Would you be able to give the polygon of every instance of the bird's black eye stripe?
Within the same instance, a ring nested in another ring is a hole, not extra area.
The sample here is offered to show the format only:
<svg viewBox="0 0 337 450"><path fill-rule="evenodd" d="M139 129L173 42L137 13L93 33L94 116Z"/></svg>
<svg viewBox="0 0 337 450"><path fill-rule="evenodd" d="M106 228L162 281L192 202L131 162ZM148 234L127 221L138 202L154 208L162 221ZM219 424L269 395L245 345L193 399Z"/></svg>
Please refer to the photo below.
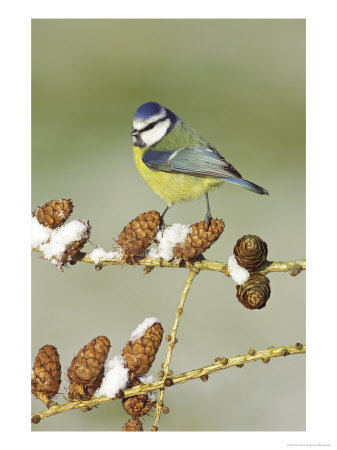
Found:
<svg viewBox="0 0 337 450"><path fill-rule="evenodd" d="M138 131L141 133L145 131L147 131L153 128L159 123L165 121L167 119L167 115L164 116L164 117L156 121L151 123L144 128Z"/></svg>
<svg viewBox="0 0 337 450"><path fill-rule="evenodd" d="M144 128L139 131L142 132L147 131L149 130L153 128L154 128L154 126L159 122L154 122L152 123L151 123Z"/></svg>

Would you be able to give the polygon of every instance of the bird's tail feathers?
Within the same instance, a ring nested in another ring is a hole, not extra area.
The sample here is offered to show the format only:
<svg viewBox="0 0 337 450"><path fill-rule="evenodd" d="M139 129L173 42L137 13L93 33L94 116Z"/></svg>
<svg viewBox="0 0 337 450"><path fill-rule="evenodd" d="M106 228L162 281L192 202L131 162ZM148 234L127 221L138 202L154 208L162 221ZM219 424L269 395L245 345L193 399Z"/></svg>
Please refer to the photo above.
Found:
<svg viewBox="0 0 337 450"><path fill-rule="evenodd" d="M231 183L236 184L253 192L264 195L269 195L269 192L265 189L253 183L243 179L239 178L229 177L225 177L227 178L223 178L223 180Z"/></svg>

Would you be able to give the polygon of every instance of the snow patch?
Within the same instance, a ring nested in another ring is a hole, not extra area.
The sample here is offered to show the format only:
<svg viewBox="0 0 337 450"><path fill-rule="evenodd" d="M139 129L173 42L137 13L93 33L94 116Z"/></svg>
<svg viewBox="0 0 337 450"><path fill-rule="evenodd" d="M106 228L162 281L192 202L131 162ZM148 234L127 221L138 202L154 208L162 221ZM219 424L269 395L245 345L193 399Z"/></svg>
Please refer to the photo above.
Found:
<svg viewBox="0 0 337 450"><path fill-rule="evenodd" d="M168 261L173 260L173 251L174 247L178 244L182 244L186 241L187 236L192 230L191 225L176 223L171 226L166 228L163 232L161 231L158 232L155 239L158 241L158 248L151 248L146 256L157 259L158 258L162 258Z"/></svg>
<svg viewBox="0 0 337 450"><path fill-rule="evenodd" d="M146 374L137 378L143 383L146 384L152 383L156 381L154 376L152 375ZM152 392L148 392L147 394L151 402L155 402L156 400L156 392L154 391L150 391Z"/></svg>
<svg viewBox="0 0 337 450"><path fill-rule="evenodd" d="M67 245L72 242L81 240L83 236L83 233L87 231L88 225L88 221L81 219L83 220L74 220L66 224L51 231L50 239L48 242L41 244L39 248L42 252L45 258L46 259L50 260L54 263L52 260L59 260L66 249Z"/></svg>
<svg viewBox="0 0 337 450"><path fill-rule="evenodd" d="M158 318L152 317L148 317L150 318L145 318L143 322L138 325L136 329L132 332L130 338L131 342L133 342L141 338L145 334L146 330L150 327L155 323L161 323Z"/></svg>
<svg viewBox="0 0 337 450"><path fill-rule="evenodd" d="M122 257L122 252L121 248L116 248L118 249L108 252L106 252L101 246L97 246L92 252L87 255L95 264L97 264L101 261L114 259L115 260L120 260Z"/></svg>
<svg viewBox="0 0 337 450"><path fill-rule="evenodd" d="M228 262L228 267L230 274L231 277L237 285L241 285L245 283L246 283L250 276L250 274L248 270L244 268L239 265L234 254L233 254L229 257Z"/></svg>
<svg viewBox="0 0 337 450"><path fill-rule="evenodd" d="M42 244L46 242L47 242L50 237L52 230L51 228L41 225L36 216L32 217L31 226L31 244L32 248L37 248Z"/></svg>
<svg viewBox="0 0 337 450"><path fill-rule="evenodd" d="M126 388L129 382L129 370L126 366L125 358L121 355L115 356L105 364L106 372L101 384L100 388L94 393L95 397L105 396L110 398L114 398L119 391Z"/></svg>
<svg viewBox="0 0 337 450"><path fill-rule="evenodd" d="M155 317L147 317L147 318L143 320L143 322L139 324L137 328L131 333L130 340L132 342L136 341L142 337L145 333L148 328L152 327L153 324L158 322L160 324L160 320Z"/></svg>

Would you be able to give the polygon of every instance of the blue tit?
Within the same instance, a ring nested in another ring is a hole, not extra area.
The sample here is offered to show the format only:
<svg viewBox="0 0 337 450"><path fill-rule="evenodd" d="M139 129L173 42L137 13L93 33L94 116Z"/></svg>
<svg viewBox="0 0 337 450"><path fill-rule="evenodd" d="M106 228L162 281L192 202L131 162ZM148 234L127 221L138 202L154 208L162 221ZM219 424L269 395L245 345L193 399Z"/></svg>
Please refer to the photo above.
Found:
<svg viewBox="0 0 337 450"><path fill-rule="evenodd" d="M209 205L208 192L218 186L224 181L238 185L258 194L268 194L267 190L242 178L241 174L203 137L180 119L175 113L155 102L148 102L138 108L133 118L133 128L131 133L133 145L134 162L141 176L157 195L167 202L167 207L161 217L163 223L163 218L168 209L175 203L195 199L202 195L206 196L207 211L205 219L208 223L212 218Z"/></svg>

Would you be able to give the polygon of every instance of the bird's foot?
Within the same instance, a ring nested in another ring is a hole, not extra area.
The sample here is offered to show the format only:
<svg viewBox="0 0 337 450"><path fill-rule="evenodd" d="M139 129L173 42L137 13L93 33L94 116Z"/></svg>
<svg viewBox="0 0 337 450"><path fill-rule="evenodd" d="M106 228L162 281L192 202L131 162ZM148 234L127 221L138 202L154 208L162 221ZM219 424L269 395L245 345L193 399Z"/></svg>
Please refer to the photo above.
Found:
<svg viewBox="0 0 337 450"><path fill-rule="evenodd" d="M207 231L211 222L212 218L213 217L209 214L206 214L205 218L206 226L206 231Z"/></svg>
<svg viewBox="0 0 337 450"><path fill-rule="evenodd" d="M159 231L161 231L163 233L166 227L166 225L162 217L160 219Z"/></svg>
<svg viewBox="0 0 337 450"><path fill-rule="evenodd" d="M160 217L160 222L159 229L161 232L165 232L164 231L166 227L164 220L164 217L170 207L171 206L167 206L164 211Z"/></svg>

